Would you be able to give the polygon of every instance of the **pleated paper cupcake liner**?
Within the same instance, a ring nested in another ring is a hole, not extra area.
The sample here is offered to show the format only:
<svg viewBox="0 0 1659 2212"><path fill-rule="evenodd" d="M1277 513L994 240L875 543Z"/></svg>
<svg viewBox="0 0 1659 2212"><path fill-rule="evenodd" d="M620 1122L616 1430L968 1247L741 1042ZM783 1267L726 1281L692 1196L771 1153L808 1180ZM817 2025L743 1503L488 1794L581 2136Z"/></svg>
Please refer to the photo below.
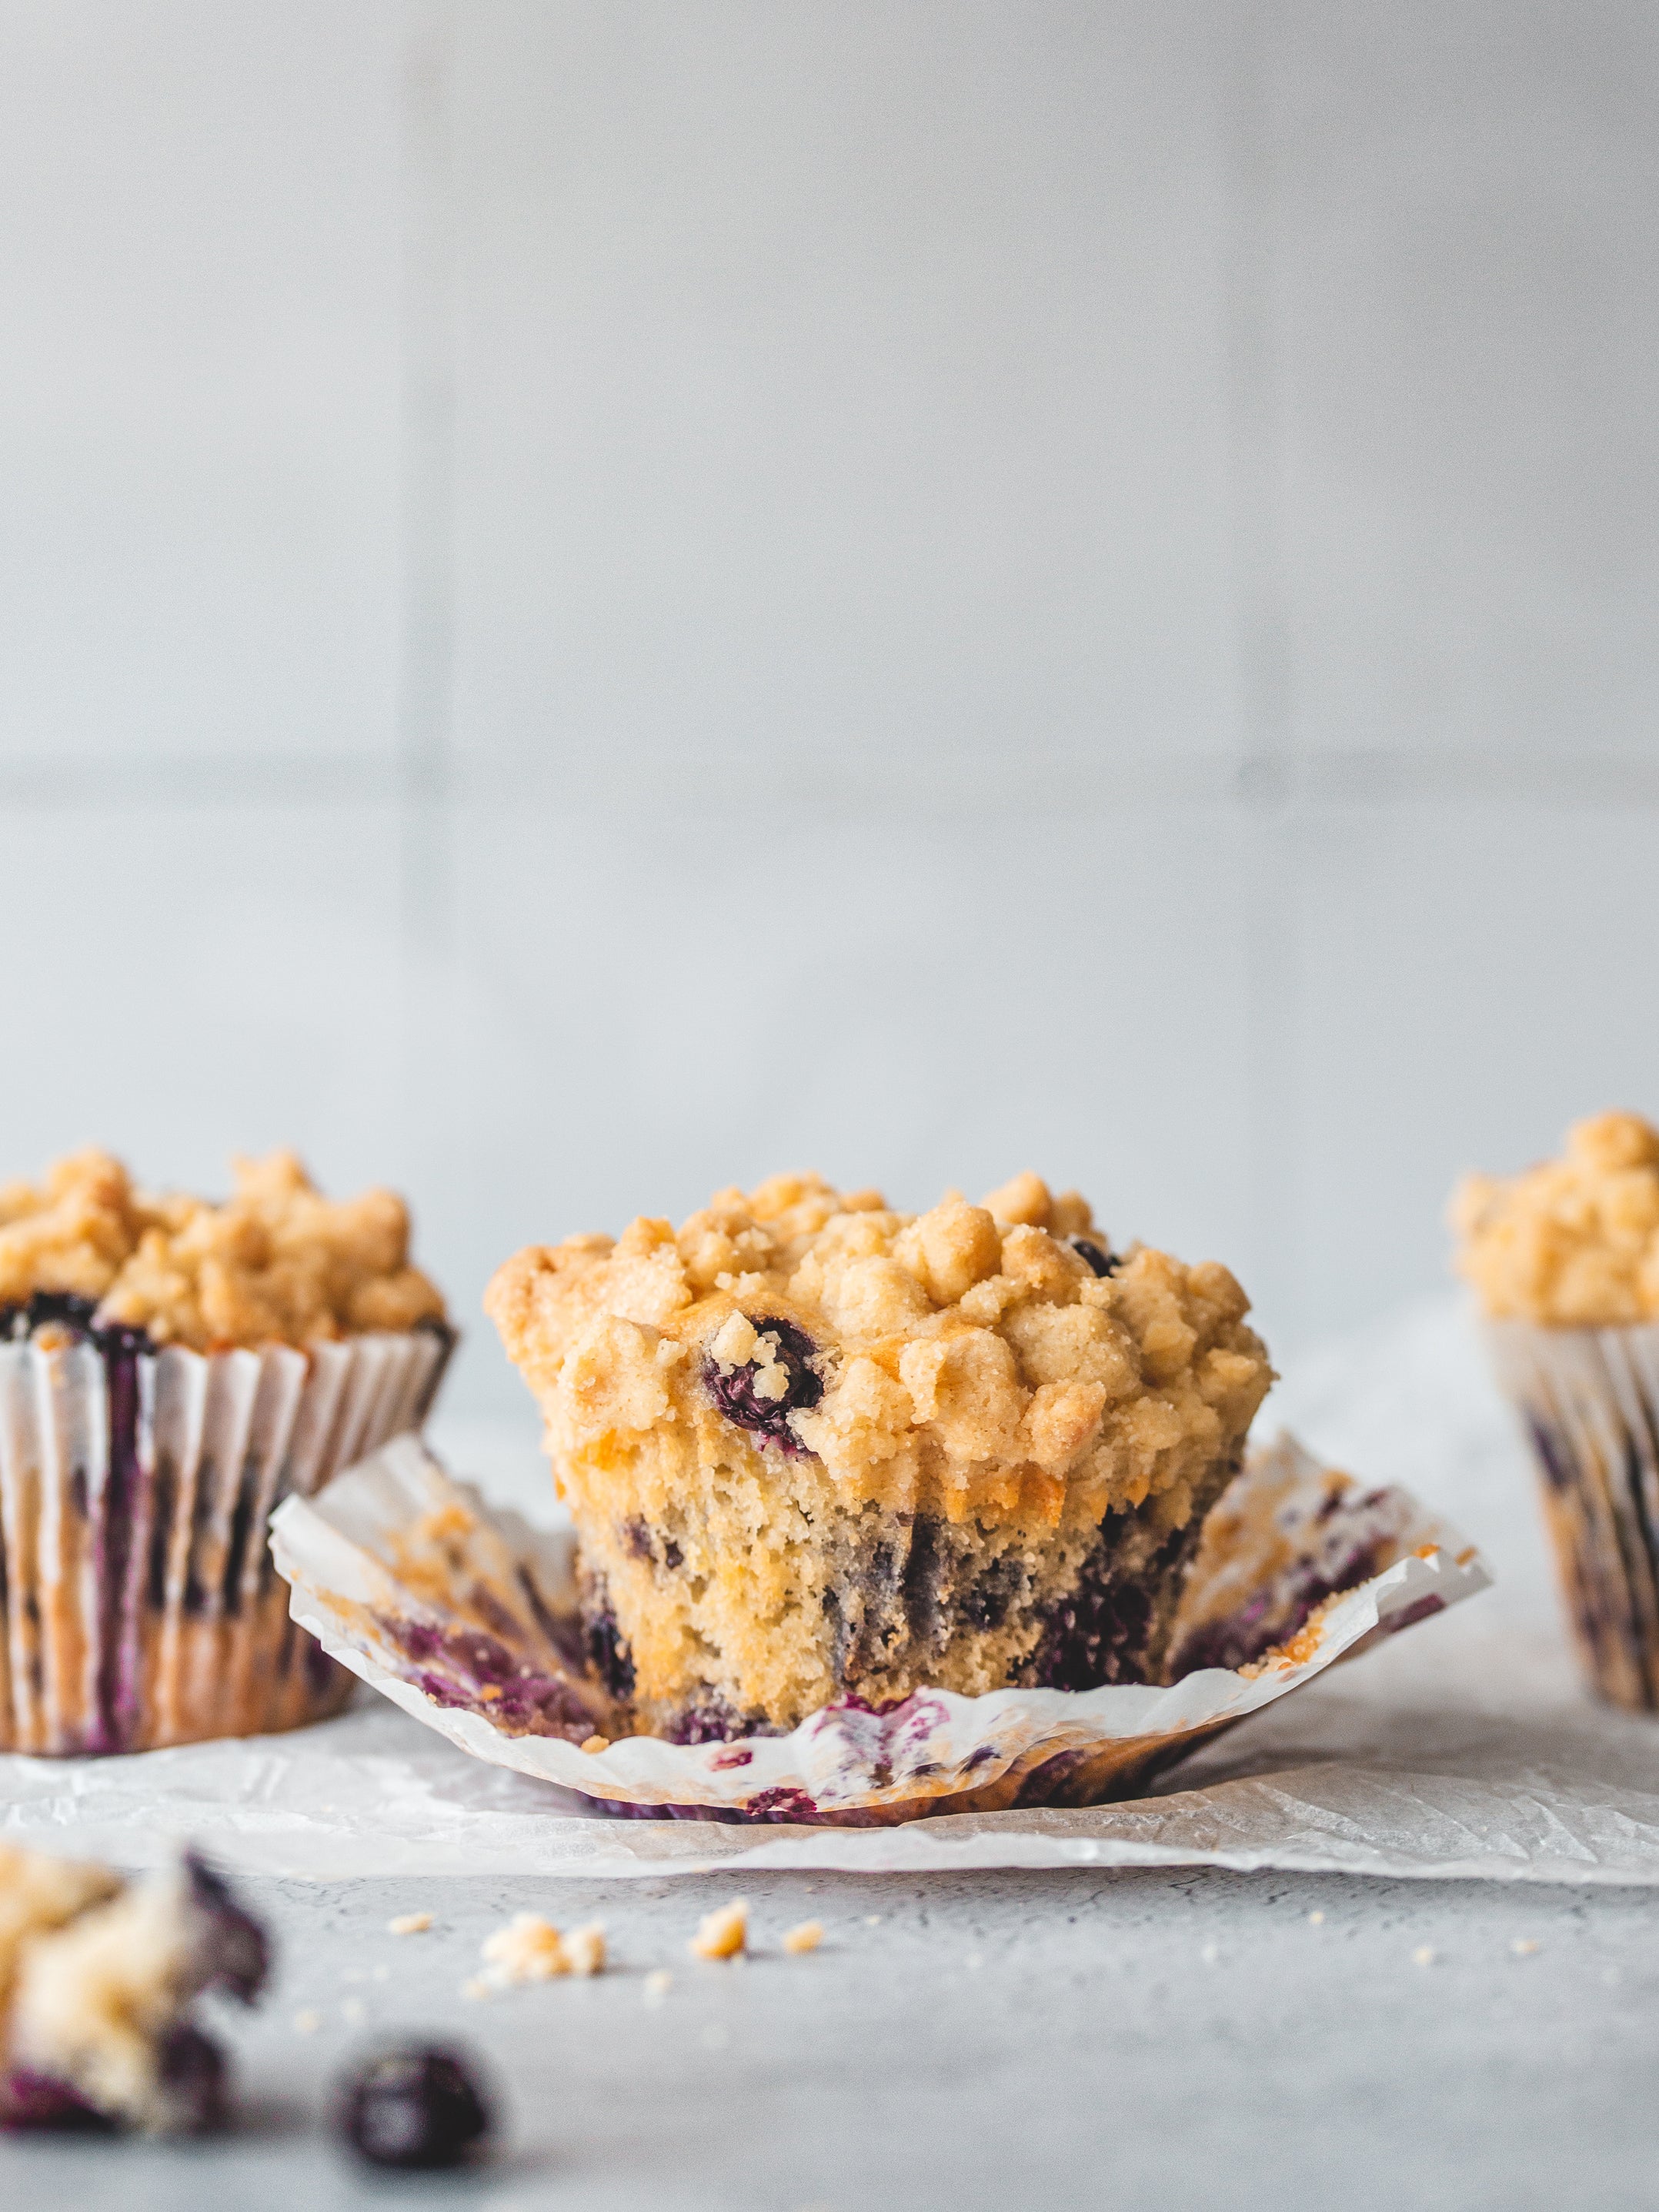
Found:
<svg viewBox="0 0 1659 2212"><path fill-rule="evenodd" d="M786 1735L683 1746L635 1735L584 1664L569 1534L540 1534L453 1479L416 1438L400 1438L312 1498L290 1498L274 1517L270 1542L297 1620L332 1655L393 1702L475 1757L574 1789L620 1816L885 1826L927 1815L1045 1803L1079 1805L1135 1795L1163 1768L1371 1642L1480 1590L1489 1578L1474 1549L1401 1489L1370 1490L1318 1465L1288 1437L1255 1453L1208 1520L1179 1620L1171 1682L1073 1692L1009 1689L975 1698L925 1689L886 1711L842 1698Z"/></svg>
<svg viewBox="0 0 1659 2212"><path fill-rule="evenodd" d="M319 1343L301 1351L281 1345L205 1355L177 1346L155 1351L119 1329L46 1347L34 1342L0 1344L0 1750L55 1755L124 1751L289 1728L339 1709L351 1680L294 1625L264 1539L270 1512L287 1497L311 1497L343 1468L420 1422L437 1389L453 1337L428 1329Z"/></svg>
<svg viewBox="0 0 1659 2212"><path fill-rule="evenodd" d="M1575 1640L1590 1684L1607 1702L1632 1711L1659 1711L1659 1326L1640 1325L1601 1329L1547 1328L1517 1321L1492 1321L1485 1324L1500 1384L1521 1414L1540 1478L1544 1512Z"/></svg>

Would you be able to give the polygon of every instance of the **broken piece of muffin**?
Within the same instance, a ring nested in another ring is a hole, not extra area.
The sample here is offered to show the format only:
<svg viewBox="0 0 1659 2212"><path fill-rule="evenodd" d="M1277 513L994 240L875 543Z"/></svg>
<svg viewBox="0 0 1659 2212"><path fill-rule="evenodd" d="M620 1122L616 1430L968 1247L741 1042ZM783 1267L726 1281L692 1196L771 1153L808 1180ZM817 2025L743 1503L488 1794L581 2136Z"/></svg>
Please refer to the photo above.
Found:
<svg viewBox="0 0 1659 2212"><path fill-rule="evenodd" d="M125 2126L151 2133L203 2131L221 2123L226 2109L226 2063L222 2051L191 2016L196 1998L213 1988L251 2003L263 1987L270 1965L266 1937L221 1880L194 1856L129 1887L108 1868L0 1846L0 2124L10 2128Z"/></svg>
<svg viewBox="0 0 1659 2212"><path fill-rule="evenodd" d="M1083 1200L1025 1174L974 1206L955 1194L921 1217L896 1212L876 1193L838 1194L816 1176L775 1176L750 1194L728 1189L683 1225L637 1218L618 1240L588 1235L520 1252L495 1274L485 1305L542 1407L555 1474L578 1527L586 1627L592 1660L643 1729L686 1743L789 1729L839 1697L884 1705L926 1686L977 1695L1007 1685L1072 1689L1158 1680L1182 1581L1205 1515L1237 1469L1245 1434L1273 1374L1230 1272L1136 1247L1115 1255Z"/></svg>

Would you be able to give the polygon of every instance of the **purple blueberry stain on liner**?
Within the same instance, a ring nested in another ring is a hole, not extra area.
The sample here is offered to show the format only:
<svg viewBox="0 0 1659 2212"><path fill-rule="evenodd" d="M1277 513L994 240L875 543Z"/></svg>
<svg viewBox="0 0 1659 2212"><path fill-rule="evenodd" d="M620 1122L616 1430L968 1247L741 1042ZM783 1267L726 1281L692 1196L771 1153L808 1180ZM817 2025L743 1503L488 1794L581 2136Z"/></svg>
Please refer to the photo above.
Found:
<svg viewBox="0 0 1659 2212"><path fill-rule="evenodd" d="M412 1667L408 1679L437 1705L477 1711L510 1733L561 1736L580 1741L594 1731L595 1712L574 1683L515 1655L502 1641L478 1630L454 1630L398 1615L375 1613L375 1624Z"/></svg>
<svg viewBox="0 0 1659 2212"><path fill-rule="evenodd" d="M84 1465L71 1471L71 1497L90 1528L98 1598L94 1714L83 1748L95 1753L118 1752L131 1746L139 1719L140 1616L145 1599L155 1505L151 1422L155 1346L144 1329L98 1321L96 1302L71 1292L36 1291L27 1300L0 1307L0 1341L27 1343L47 1330L66 1333L72 1345L90 1346L104 1369L106 1412L105 1480L95 1498Z"/></svg>

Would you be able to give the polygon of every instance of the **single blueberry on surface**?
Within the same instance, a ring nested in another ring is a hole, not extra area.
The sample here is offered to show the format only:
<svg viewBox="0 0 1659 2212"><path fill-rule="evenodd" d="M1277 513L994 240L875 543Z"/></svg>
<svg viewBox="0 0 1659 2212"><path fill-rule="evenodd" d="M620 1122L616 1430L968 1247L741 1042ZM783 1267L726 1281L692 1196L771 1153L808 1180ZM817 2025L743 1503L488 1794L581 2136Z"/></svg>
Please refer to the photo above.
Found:
<svg viewBox="0 0 1659 2212"><path fill-rule="evenodd" d="M787 1383L781 1396L766 1397L756 1388L763 1368L753 1360L725 1370L713 1358L704 1361L703 1380L721 1413L734 1425L778 1444L787 1452L804 1456L804 1449L787 1424L790 1413L817 1406L823 1394L823 1383L812 1364L817 1349L803 1330L786 1319L757 1316L751 1318L757 1334L771 1339L775 1346L771 1373L781 1367Z"/></svg>
<svg viewBox="0 0 1659 2212"><path fill-rule="evenodd" d="M439 2046L408 2045L388 2047L362 2063L341 2085L336 2125L358 2154L374 2165L410 2170L435 2170L454 2166L477 2151L492 2126L490 2107L465 2061L453 2051Z"/></svg>
<svg viewBox="0 0 1659 2212"><path fill-rule="evenodd" d="M1116 1273L1122 1264L1120 1257L1108 1251L1094 1240L1074 1235L1068 1240L1072 1248L1085 1261L1097 1277L1108 1277Z"/></svg>

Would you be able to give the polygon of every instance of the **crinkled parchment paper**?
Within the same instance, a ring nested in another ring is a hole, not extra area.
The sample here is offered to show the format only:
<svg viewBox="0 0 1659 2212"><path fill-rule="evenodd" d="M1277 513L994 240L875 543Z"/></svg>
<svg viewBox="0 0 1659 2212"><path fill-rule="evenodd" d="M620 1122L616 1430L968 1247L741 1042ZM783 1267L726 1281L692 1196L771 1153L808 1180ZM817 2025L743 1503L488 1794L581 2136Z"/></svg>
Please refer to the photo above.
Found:
<svg viewBox="0 0 1659 2212"><path fill-rule="evenodd" d="M1182 1865L1616 1884L1659 1884L1659 1726L1591 1705L1580 1692L1551 1600L1524 1462L1456 1316L1437 1305L1308 1368L1285 1395L1299 1425L1379 1480L1421 1479L1496 1556L1499 1586L1478 1604L1388 1640L1358 1666L1334 1668L1201 1750L1133 1802L956 1814L876 1830L614 1820L560 1786L471 1757L378 1697L335 1721L287 1735L97 1760L0 1759L0 1831L138 1866L164 1858L174 1838L198 1837L227 1867L321 1879L400 1874L653 1875L726 1868L918 1873L1004 1867Z"/></svg>

